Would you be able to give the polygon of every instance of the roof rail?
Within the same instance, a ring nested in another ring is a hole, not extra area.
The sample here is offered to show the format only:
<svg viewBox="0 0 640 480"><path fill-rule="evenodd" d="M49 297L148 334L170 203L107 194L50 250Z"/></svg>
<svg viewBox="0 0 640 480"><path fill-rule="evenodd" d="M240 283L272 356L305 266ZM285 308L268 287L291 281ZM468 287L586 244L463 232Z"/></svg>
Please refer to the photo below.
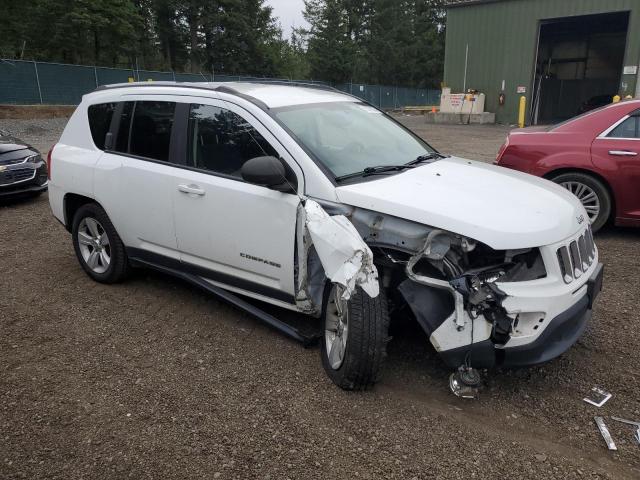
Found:
<svg viewBox="0 0 640 480"><path fill-rule="evenodd" d="M307 88L334 92L351 97L371 105L369 102L350 93L342 91L329 85L309 83L300 83L276 80L274 81L242 81L220 82L188 82L164 81L122 83L105 85L98 86L94 91L100 91L120 88L137 87L168 87L166 86L207 90L230 94L244 99L258 106L265 111L271 108L260 100L250 95L248 95L233 88L233 85L239 83L251 83L287 86Z"/></svg>

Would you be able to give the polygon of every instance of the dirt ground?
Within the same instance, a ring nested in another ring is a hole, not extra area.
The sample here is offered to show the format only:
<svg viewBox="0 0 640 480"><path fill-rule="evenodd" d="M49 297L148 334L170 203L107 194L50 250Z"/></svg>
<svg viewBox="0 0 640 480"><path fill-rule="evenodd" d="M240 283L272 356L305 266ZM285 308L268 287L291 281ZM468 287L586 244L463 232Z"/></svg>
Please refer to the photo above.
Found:
<svg viewBox="0 0 640 480"><path fill-rule="evenodd" d="M107 286L90 281L76 262L69 234L50 215L46 194L37 199L0 204L0 479L228 478L243 479L320 478L467 479L472 478L575 479L580 478L640 479L640 448L632 439L632 428L607 419L611 415L640 420L640 315L635 303L640 296L640 230L609 228L596 237L606 270L604 290L599 298L589 328L578 344L562 357L544 366L513 372L490 372L478 401L461 400L448 393L448 371L433 352L426 337L413 325L395 330L382 382L368 393L350 393L339 390L324 376L317 348L305 349L241 312L175 279L144 270L122 285ZM425 125L419 117L401 119L443 152L491 161L504 138L507 127ZM46 152L64 127L64 119L41 120L0 120L0 125ZM610 390L614 396L601 410L581 402L585 393L596 384ZM620 450L608 452L593 422L594 415L604 416Z"/></svg>

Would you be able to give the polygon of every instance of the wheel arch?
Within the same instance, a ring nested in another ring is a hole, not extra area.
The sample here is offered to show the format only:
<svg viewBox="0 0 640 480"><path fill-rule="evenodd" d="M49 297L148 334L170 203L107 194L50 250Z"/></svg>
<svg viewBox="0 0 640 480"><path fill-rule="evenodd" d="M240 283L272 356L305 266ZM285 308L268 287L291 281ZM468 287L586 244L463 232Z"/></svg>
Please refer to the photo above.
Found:
<svg viewBox="0 0 640 480"><path fill-rule="evenodd" d="M67 193L64 197L63 202L64 224L67 231L71 232L74 217L79 208L86 204L93 203L102 206L95 199L82 195L71 193Z"/></svg>
<svg viewBox="0 0 640 480"><path fill-rule="evenodd" d="M610 195L611 203L611 211L607 221L610 221L616 217L616 198L615 193L609 181L601 175L591 170L582 168L570 167L566 167L564 168L558 168L550 171L544 174L543 178L550 180L562 174L571 173L578 173L590 176L601 182L605 187Z"/></svg>

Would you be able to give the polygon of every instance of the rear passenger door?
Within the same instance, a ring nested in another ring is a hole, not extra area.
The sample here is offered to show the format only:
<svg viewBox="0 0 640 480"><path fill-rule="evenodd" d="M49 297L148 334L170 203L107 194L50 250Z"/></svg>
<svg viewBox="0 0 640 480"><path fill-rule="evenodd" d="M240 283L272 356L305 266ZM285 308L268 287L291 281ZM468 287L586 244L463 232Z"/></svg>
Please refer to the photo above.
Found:
<svg viewBox="0 0 640 480"><path fill-rule="evenodd" d="M201 100L188 105L188 113L185 136L187 169L181 171L173 186L176 231L183 267L209 280L240 290L290 303L294 303L294 261L296 218L299 199L295 193L286 193L244 182L241 175L242 165L249 159L261 156L281 157L290 170L288 176L292 184L297 184L302 175L299 168L285 150L262 124L241 108L223 101Z"/></svg>
<svg viewBox="0 0 640 480"><path fill-rule="evenodd" d="M96 197L102 203L124 242L133 256L158 262L161 256L173 258L177 263L179 259L173 219L172 194L174 190L177 167L184 157L174 155L171 148L174 122L177 104L161 96L144 96L139 99L133 98L119 104L115 114L116 120L112 126L112 138L107 139L106 151L99 161L95 180Z"/></svg>

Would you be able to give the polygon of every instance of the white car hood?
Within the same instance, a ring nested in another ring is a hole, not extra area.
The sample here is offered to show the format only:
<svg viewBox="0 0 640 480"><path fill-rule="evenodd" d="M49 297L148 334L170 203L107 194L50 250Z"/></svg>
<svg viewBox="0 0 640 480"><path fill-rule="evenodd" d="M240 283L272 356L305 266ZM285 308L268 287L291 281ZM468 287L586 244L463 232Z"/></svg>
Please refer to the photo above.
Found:
<svg viewBox="0 0 640 480"><path fill-rule="evenodd" d="M484 243L497 250L537 247L561 241L576 233L589 219L578 199L565 189L547 180L505 168L454 157L451 157L408 170L400 174L382 177L376 180L336 187L337 197L342 203L394 216L450 231Z"/></svg>

